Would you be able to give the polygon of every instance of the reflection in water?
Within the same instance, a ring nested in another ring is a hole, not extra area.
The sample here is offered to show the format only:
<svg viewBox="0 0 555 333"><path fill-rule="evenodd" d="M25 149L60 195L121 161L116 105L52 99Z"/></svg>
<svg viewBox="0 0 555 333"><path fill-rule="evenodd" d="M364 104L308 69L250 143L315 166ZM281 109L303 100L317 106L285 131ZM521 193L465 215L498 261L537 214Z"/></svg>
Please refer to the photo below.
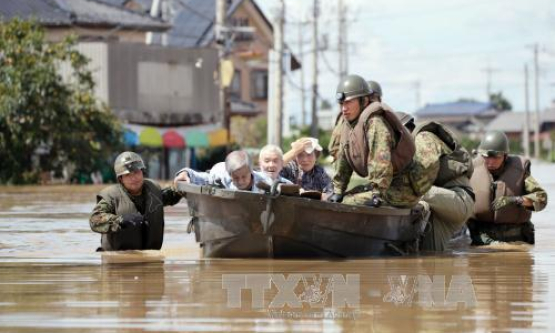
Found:
<svg viewBox="0 0 555 333"><path fill-rule="evenodd" d="M108 331L141 328L148 330L201 330L328 331L353 330L382 332L402 330L407 331L483 331L533 328L547 323L548 317L535 318L535 312L552 307L545 294L548 287L546 276L534 276L534 261L529 253L480 253L464 256L378 259L334 262L318 261L213 260L199 261L160 260L148 255L126 254L114 261L94 264L5 263L2 270L0 330L21 331L34 327L39 331L68 327L81 330ZM224 285L231 278L238 277L266 282L242 285L238 305L230 297L230 289ZM311 288L328 297L307 299L302 296ZM329 276L354 278L350 285L341 281L331 284ZM396 303L387 298L398 287L402 296ZM427 286L421 282L415 286L413 280L429 282ZM145 257L145 262L138 262L141 257Z"/></svg>
<svg viewBox="0 0 555 333"><path fill-rule="evenodd" d="M73 331L103 332L148 330L153 331L261 331L272 332L295 331L322 332L356 331L371 332L407 331L411 332L552 331L550 314L555 311L555 298L551 281L555 281L555 233L549 218L551 207L533 217L538 230L536 247L514 244L469 249L464 242L457 243L454 250L446 254L336 261L276 260L201 260L193 236L186 234L186 202L167 209L165 242L161 251L133 251L118 253L94 253L100 237L89 230L88 219L98 187L88 186L44 187L3 188L0 195L0 331L14 332ZM539 180L553 194L555 184L540 173ZM553 172L553 166L542 174Z"/></svg>

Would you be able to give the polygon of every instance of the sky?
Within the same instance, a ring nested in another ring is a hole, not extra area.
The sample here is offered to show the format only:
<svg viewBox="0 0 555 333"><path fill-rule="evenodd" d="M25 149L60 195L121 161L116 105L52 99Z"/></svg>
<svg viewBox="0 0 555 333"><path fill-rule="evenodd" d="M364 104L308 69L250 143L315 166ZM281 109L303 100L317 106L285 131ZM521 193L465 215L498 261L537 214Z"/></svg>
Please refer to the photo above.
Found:
<svg viewBox="0 0 555 333"><path fill-rule="evenodd" d="M534 71L534 43L539 45L539 105L541 111L549 106L555 97L555 1L545 0L452 0L448 1L430 0L409 1L405 0L342 0L347 4L349 72L381 83L384 93L384 101L395 109L411 113L428 103L443 103L465 98L487 101L487 68L491 69L491 92L501 92L511 102L515 111L525 111L525 84L524 65L528 64L529 78L530 110L535 110ZM320 39L327 38L329 47L320 55L318 83L320 97L333 103L338 80L337 23L337 12L338 0L320 0L321 14L319 19ZM285 41L294 54L299 53L299 22L311 19L313 0L284 0L286 7L286 22ZM285 93L285 112L300 119L301 108L300 71L287 73ZM271 22L279 5L279 0L255 0ZM305 89L310 90L312 74L311 55L307 54L301 58L304 65ZM311 27L307 24L302 30L305 53L310 48ZM306 109L310 111L310 94L305 99Z"/></svg>

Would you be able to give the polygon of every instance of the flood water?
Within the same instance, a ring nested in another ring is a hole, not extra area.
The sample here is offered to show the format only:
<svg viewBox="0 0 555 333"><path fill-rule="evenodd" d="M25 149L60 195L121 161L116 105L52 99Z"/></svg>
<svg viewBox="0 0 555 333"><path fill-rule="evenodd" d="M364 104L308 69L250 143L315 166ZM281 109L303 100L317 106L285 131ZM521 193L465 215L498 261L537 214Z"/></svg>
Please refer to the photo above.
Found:
<svg viewBox="0 0 555 333"><path fill-rule="evenodd" d="M536 245L512 244L486 248L470 248L462 241L455 244L453 250L443 254L406 257L371 258L362 260L242 260L202 259L194 237L186 233L188 219L186 201L166 209L166 227L164 245L161 251L136 251L105 254L93 252L99 245L100 236L90 231L88 220L99 186L0 187L0 332L42 332L185 331L340 332L344 331L379 332L508 332L555 331L555 225L552 203L542 212L532 215L536 228ZM535 163L532 173L547 190L551 200L555 200L555 165Z"/></svg>

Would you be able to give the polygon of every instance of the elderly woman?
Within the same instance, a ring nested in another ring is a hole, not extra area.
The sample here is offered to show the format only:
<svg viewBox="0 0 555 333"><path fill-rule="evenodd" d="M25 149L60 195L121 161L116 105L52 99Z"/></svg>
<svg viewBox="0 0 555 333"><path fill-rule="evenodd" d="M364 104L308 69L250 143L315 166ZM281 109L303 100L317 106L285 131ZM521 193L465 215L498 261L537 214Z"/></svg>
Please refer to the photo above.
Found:
<svg viewBox="0 0 555 333"><path fill-rule="evenodd" d="M321 145L318 143L318 139L312 138L301 138L291 144L292 149L285 154L283 158L285 165L280 175L298 185L305 191L317 191L322 192L324 199L333 193L333 187L331 181L324 168L316 164L317 159L322 149Z"/></svg>

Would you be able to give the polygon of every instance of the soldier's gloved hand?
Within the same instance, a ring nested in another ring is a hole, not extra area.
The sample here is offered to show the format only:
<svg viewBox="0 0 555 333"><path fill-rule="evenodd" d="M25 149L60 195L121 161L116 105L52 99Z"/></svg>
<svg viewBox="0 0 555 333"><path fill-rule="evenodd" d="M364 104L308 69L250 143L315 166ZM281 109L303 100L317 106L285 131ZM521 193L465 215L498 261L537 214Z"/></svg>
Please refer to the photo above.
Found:
<svg viewBox="0 0 555 333"><path fill-rule="evenodd" d="M341 194L333 193L328 199L329 202L337 203L341 203L343 199L343 195Z"/></svg>
<svg viewBox="0 0 555 333"><path fill-rule="evenodd" d="M518 205L516 206L522 205L524 199L520 196L503 196L494 200L492 204L492 209L495 211L499 210L509 205Z"/></svg>
<svg viewBox="0 0 555 333"><path fill-rule="evenodd" d="M122 229L138 227L144 222L144 216L138 213L132 213L130 214L124 214L122 217L122 221L120 224L122 228Z"/></svg>
<svg viewBox="0 0 555 333"><path fill-rule="evenodd" d="M382 205L383 201L378 195L373 195L372 199L369 203L370 206L376 207L380 207Z"/></svg>

